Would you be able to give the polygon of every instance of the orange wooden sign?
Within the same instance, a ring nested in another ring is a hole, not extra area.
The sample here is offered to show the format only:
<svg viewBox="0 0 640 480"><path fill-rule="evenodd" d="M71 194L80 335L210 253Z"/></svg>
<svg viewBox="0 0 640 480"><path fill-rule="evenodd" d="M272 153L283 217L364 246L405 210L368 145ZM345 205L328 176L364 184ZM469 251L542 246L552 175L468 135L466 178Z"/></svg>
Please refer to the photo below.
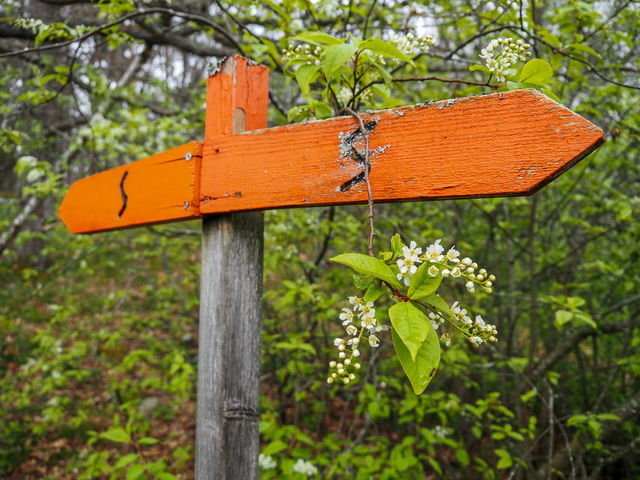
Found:
<svg viewBox="0 0 640 480"><path fill-rule="evenodd" d="M244 112L267 112L267 70L237 57L243 68L235 68L234 79L223 70L210 78L204 143L192 142L156 155L74 182L62 203L58 214L72 233L85 233L195 218L218 213L292 207L362 203L368 201L361 163L364 144L358 123L352 116L267 129L263 123L264 114L248 115ZM478 197L527 195L536 191L593 151L604 141L603 132L590 122L535 90L519 90L503 93L460 98L373 112L361 115L370 136L371 186L375 202L388 202ZM249 130L235 135L228 126L217 125L210 114L219 105L235 105L235 131ZM224 94L226 84L248 81L255 82L241 99Z"/></svg>

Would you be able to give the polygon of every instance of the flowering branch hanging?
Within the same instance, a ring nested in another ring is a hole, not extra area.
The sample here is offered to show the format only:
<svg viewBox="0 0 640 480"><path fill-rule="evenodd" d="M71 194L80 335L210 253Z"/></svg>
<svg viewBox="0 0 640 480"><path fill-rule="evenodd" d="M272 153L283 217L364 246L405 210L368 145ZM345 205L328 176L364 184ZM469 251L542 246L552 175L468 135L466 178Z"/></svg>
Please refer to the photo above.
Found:
<svg viewBox="0 0 640 480"><path fill-rule="evenodd" d="M497 329L478 315L473 319L459 301L449 303L436 293L444 279L465 281L465 287L470 294L476 292L476 288L485 293L492 293L495 278L468 257L460 259L460 252L452 246L446 253L439 238L424 251L413 240L407 247L396 233L391 239L391 251L379 251L379 258L356 253L346 253L335 257L330 260L351 267L358 275L354 277L354 283L365 293L361 296L350 296L348 300L349 306L342 309L338 317L347 334L333 340L338 352L338 358L329 362L330 372L326 382L348 384L356 380L358 371L362 366L359 360L362 345L366 343L373 348L379 348L381 332L391 330L392 341L401 364L416 394L421 394L434 376L440 362L440 342L448 346L452 338L444 325L448 325L461 334L476 348L485 343L497 341ZM375 302L386 292L395 303L387 310L390 325L384 324L376 314ZM437 331L442 327L439 337Z"/></svg>

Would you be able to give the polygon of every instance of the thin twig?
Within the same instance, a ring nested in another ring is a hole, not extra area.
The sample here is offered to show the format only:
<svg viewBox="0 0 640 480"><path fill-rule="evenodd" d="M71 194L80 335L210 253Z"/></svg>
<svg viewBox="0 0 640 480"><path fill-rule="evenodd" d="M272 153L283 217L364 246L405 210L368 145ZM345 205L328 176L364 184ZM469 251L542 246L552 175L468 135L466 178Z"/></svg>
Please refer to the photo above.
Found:
<svg viewBox="0 0 640 480"><path fill-rule="evenodd" d="M366 184L368 197L368 214L370 230L368 249L369 255L373 257L373 241L375 236L374 213L374 201L369 177L370 167L370 134L366 129L362 117L352 110L345 106L344 111L354 117L359 123L365 144L364 161L364 167L363 171L364 175L364 179Z"/></svg>

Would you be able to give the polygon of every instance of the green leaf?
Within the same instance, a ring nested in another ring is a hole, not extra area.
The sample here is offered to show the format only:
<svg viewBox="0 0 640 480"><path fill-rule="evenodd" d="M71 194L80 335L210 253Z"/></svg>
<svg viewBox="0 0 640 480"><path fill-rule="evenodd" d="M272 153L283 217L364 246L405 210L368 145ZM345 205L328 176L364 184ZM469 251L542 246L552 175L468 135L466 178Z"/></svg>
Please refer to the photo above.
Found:
<svg viewBox="0 0 640 480"><path fill-rule="evenodd" d="M311 116L311 107L308 105L299 105L296 107L291 108L287 114L287 121L292 122L290 121L297 120L299 121Z"/></svg>
<svg viewBox="0 0 640 480"><path fill-rule="evenodd" d="M159 472L155 474L155 478L159 480L179 480L179 477L168 472Z"/></svg>
<svg viewBox="0 0 640 480"><path fill-rule="evenodd" d="M129 468L128 472L127 470L126 480L135 480L141 477L144 472L145 468L145 466L140 464L136 464Z"/></svg>
<svg viewBox="0 0 640 480"><path fill-rule="evenodd" d="M469 67L469 70L473 72L474 71L480 71L490 76L491 72L487 66L479 64L474 64Z"/></svg>
<svg viewBox="0 0 640 480"><path fill-rule="evenodd" d="M520 398L521 402L526 403L537 395L538 391L536 389L532 389L527 392L526 393L521 395Z"/></svg>
<svg viewBox="0 0 640 480"><path fill-rule="evenodd" d="M568 46L570 49L579 51L587 53L601 59L602 57L599 53L587 45L580 43L573 43Z"/></svg>
<svg viewBox="0 0 640 480"><path fill-rule="evenodd" d="M152 445L158 443L159 441L158 439L150 437L143 437L137 442L141 445Z"/></svg>
<svg viewBox="0 0 640 480"><path fill-rule="evenodd" d="M116 442L124 443L131 442L131 438L129 434L121 427L114 427L105 432L101 433L99 437Z"/></svg>
<svg viewBox="0 0 640 480"><path fill-rule="evenodd" d="M328 79L332 76L334 72L347 62L356 53L356 47L348 43L342 43L329 46L322 55L322 69Z"/></svg>
<svg viewBox="0 0 640 480"><path fill-rule="evenodd" d="M366 290L371 284L373 280L372 278L368 276L362 276L353 274L353 282L356 289L361 290Z"/></svg>
<svg viewBox="0 0 640 480"><path fill-rule="evenodd" d="M413 60L400 50L394 45L380 39L371 38L373 39L368 39L360 43L359 48L362 50L367 49L374 53L390 58L401 60L414 66Z"/></svg>
<svg viewBox="0 0 640 480"><path fill-rule="evenodd" d="M575 426L585 422L589 419L588 418L587 416L582 414L578 414L573 416L568 419L567 424L569 426Z"/></svg>
<svg viewBox="0 0 640 480"><path fill-rule="evenodd" d="M134 461L137 460L138 456L137 454L129 454L120 458L116 464L114 465L114 469L120 469L124 467Z"/></svg>
<svg viewBox="0 0 640 480"><path fill-rule="evenodd" d="M329 260L349 266L357 272L366 275L372 276L386 282L395 288L400 289L400 284L397 279L391 268L382 261L370 256L356 253L345 253L332 258Z"/></svg>
<svg viewBox="0 0 640 480"><path fill-rule="evenodd" d="M396 233L391 238L391 248L393 252L394 253L399 256L402 255L402 248L405 246L401 239L400 235Z"/></svg>
<svg viewBox="0 0 640 480"><path fill-rule="evenodd" d="M519 81L538 85L542 85L548 82L553 77L553 70L551 66L547 61L540 59L532 59L525 64L520 74Z"/></svg>
<svg viewBox="0 0 640 480"><path fill-rule="evenodd" d="M408 296L414 300L421 299L434 293L440 285L442 278L441 272L434 277L428 273L428 269L433 265L429 262L425 262L418 268L411 278L408 290Z"/></svg>
<svg viewBox="0 0 640 480"><path fill-rule="evenodd" d="M385 288L377 283L372 283L368 288L363 298L365 302L375 302L379 298L381 294L385 292Z"/></svg>
<svg viewBox="0 0 640 480"><path fill-rule="evenodd" d="M402 367L408 378L416 395L420 395L424 391L435 374L440 361L440 346L437 334L429 323L427 335L414 360L411 357L409 351L393 328L392 333L392 338L395 349Z"/></svg>
<svg viewBox="0 0 640 480"><path fill-rule="evenodd" d="M447 315L452 316L451 312L450 307L446 301L436 294L432 294L422 299L422 302L427 303L434 307L439 311Z"/></svg>
<svg viewBox="0 0 640 480"><path fill-rule="evenodd" d="M313 108L316 118L321 119L328 118L332 116L332 111L330 106L323 102L314 101L310 103Z"/></svg>
<svg viewBox="0 0 640 480"><path fill-rule="evenodd" d="M371 91L379 96L384 99L388 99L390 96L390 90L388 86L384 84L379 84L377 85L372 85L370 88Z"/></svg>
<svg viewBox="0 0 640 480"><path fill-rule="evenodd" d="M591 326L593 329L597 329L597 325L590 315L586 313L580 312L578 312L574 314L573 320Z"/></svg>
<svg viewBox="0 0 640 480"><path fill-rule="evenodd" d="M264 447L260 452L261 454L266 455L273 455L279 452L288 448L287 444L279 440L274 440Z"/></svg>
<svg viewBox="0 0 640 480"><path fill-rule="evenodd" d="M561 101L559 97L552 91L550 89L544 88L540 88L540 91L550 98L554 100L559 103L561 103Z"/></svg>
<svg viewBox="0 0 640 480"><path fill-rule="evenodd" d="M441 475L443 474L443 471L441 467L438 462L434 459L430 457L427 457L426 459L431 466L435 471Z"/></svg>
<svg viewBox="0 0 640 480"><path fill-rule="evenodd" d="M494 451L499 458L497 465L497 469L505 469L511 467L513 464L513 460L509 452L503 449L496 449Z"/></svg>
<svg viewBox="0 0 640 480"><path fill-rule="evenodd" d="M389 71L388 71L386 66L380 65L379 63L375 62L371 65L377 70L385 84L389 84L393 79L393 77Z"/></svg>
<svg viewBox="0 0 640 480"><path fill-rule="evenodd" d="M304 32L294 37L294 40L301 40L307 42L316 44L333 45L342 44L344 41L344 39L339 39L332 36L328 34L321 32Z"/></svg>
<svg viewBox="0 0 640 480"><path fill-rule="evenodd" d="M468 466L470 463L470 458L467 452L464 448L459 448L455 450L455 455L459 462L464 466Z"/></svg>
<svg viewBox="0 0 640 480"><path fill-rule="evenodd" d="M409 302L400 302L389 308L388 313L390 319L394 330L407 348L413 361L415 361L417 353L425 339L428 332L428 327L432 327L425 314Z"/></svg>
<svg viewBox="0 0 640 480"><path fill-rule="evenodd" d="M612 421L621 421L621 418L617 415L610 413L604 413L600 414L595 415L599 421L600 420L605 421L605 420Z"/></svg>
<svg viewBox="0 0 640 480"><path fill-rule="evenodd" d="M556 328L560 328L568 322L573 318L573 313L569 311L565 310L559 310L555 312L555 324Z"/></svg>
<svg viewBox="0 0 640 480"><path fill-rule="evenodd" d="M306 64L301 66L296 70L295 75L296 79L304 95L308 94L310 89L309 86L314 79L320 68L318 65L312 65Z"/></svg>

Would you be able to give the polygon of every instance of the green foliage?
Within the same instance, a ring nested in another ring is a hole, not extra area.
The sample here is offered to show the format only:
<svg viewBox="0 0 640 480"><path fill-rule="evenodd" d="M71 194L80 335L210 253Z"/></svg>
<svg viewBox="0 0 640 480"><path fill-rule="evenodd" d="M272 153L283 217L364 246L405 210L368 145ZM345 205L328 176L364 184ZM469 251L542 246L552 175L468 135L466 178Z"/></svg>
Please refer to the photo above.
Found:
<svg viewBox="0 0 640 480"><path fill-rule="evenodd" d="M70 236L54 216L65 189L74 180L202 137L204 85L209 57L241 52L271 69L271 125L334 115L346 106L357 111L526 87L555 92L568 107L591 119L607 133L608 141L601 148L532 197L376 205L376 250L391 251L383 263L402 256L402 238L393 236L390 250L385 239L394 232L423 243L446 237L497 275L496 296L468 296L462 284L442 280L436 294L411 299L450 315L450 298L496 322L501 340L480 354L467 342L441 343L438 373L420 397L403 377L406 362L390 348L394 335L381 332L381 348L363 351L359 382L340 389L325 385L331 340L343 330L339 318L344 294L354 287L386 313L391 305L377 279L351 276L326 260L344 251L366 252L366 216L361 206L266 212L261 442L276 467L260 471L263 479L301 479L294 467L308 461L319 470L315 478L339 479L468 478L636 478L640 474L637 446L640 364L637 281L640 277L638 167L640 120L637 93L639 10L635 2L468 3L308 2L297 0L143 5L129 0L112 0L48 6L42 12L29 2L2 2L3 53L75 39L89 30L144 8L168 8L192 14L188 19L169 12L142 14L66 47L3 57L0 77L0 476L11 479L192 478L198 291L198 225L180 224L86 236ZM532 57L509 67L502 82L479 55L498 36L531 44ZM407 53L393 35L423 37L432 34L434 45ZM356 52L334 68L322 65L332 44ZM306 44L310 54L286 62L285 51ZM131 441L117 442L102 435L124 431ZM43 17L18 28L13 18ZM402 51L413 63L397 55L390 46Z"/></svg>
<svg viewBox="0 0 640 480"><path fill-rule="evenodd" d="M331 261L349 266L359 273L379 279L396 288L400 288L400 285L395 275L389 266L382 261L366 255L355 253L345 253L332 258Z"/></svg>

